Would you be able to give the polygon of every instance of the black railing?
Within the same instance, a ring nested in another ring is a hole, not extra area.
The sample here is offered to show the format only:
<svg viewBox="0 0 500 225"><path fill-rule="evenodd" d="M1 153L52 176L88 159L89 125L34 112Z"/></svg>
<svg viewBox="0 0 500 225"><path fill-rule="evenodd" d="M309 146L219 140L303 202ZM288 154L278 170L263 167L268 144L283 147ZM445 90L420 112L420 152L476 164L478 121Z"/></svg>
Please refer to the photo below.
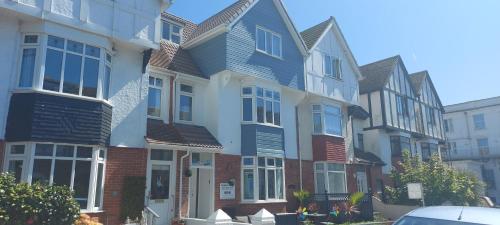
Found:
<svg viewBox="0 0 500 225"><path fill-rule="evenodd" d="M349 200L352 194L350 193L325 193L321 194L317 193L313 194L311 199L318 207L318 211L319 213L328 215L338 207L342 212L342 207L349 205ZM366 221L370 221L374 219L373 214L374 216L373 210L372 197L372 193L365 193L363 197L356 207L357 212L360 220Z"/></svg>

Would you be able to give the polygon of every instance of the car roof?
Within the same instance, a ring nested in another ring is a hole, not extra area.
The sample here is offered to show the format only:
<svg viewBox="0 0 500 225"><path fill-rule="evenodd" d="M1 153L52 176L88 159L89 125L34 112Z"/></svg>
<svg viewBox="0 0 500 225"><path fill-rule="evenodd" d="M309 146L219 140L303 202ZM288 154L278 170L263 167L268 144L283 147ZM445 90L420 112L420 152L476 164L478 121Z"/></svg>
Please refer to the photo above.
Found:
<svg viewBox="0 0 500 225"><path fill-rule="evenodd" d="M417 209L407 214L407 216L429 218L445 220L467 222L471 223L488 224L500 224L500 209L480 207L453 206L434 206L432 207L426 207ZM459 221L460 214L462 212L461 218Z"/></svg>

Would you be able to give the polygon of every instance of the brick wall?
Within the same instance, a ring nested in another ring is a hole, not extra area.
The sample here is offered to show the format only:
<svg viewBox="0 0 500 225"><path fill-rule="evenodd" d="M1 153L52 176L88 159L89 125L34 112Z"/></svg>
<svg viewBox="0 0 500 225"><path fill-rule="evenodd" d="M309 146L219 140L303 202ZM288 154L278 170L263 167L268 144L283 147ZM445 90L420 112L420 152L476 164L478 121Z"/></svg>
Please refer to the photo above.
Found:
<svg viewBox="0 0 500 225"><path fill-rule="evenodd" d="M2 140L0 140L0 171L4 170L3 169L3 163L5 160L5 142Z"/></svg>
<svg viewBox="0 0 500 225"><path fill-rule="evenodd" d="M215 199L214 209L221 209L227 207L238 207L239 203L241 199L241 184L240 180L241 172L241 156L235 155L219 154L215 154L215 192L214 201ZM220 200L220 183L226 183L231 179L235 179L235 200Z"/></svg>
<svg viewBox="0 0 500 225"><path fill-rule="evenodd" d="M313 161L330 161L341 162L346 163L346 148L344 138L324 135L314 135L312 139L313 151Z"/></svg>
<svg viewBox="0 0 500 225"><path fill-rule="evenodd" d="M120 206L122 203L122 191L124 178L127 176L146 176L147 162L147 150L139 148L131 148L109 147L106 164L105 182L104 187L104 197L103 204L104 215L99 215L93 214L92 217L96 217L105 218L102 222L108 225L115 225L120 224L119 215L120 217Z"/></svg>

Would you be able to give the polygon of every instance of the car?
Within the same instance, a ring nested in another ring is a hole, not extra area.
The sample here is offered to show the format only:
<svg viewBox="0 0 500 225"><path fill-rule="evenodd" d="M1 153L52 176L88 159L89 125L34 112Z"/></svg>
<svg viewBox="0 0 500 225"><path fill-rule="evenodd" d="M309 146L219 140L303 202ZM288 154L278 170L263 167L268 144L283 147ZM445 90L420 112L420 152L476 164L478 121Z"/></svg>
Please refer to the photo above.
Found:
<svg viewBox="0 0 500 225"><path fill-rule="evenodd" d="M455 206L435 206L431 207L418 208L405 215L396 221L393 225L475 225L479 224L496 225L500 225L500 209L479 207Z"/></svg>

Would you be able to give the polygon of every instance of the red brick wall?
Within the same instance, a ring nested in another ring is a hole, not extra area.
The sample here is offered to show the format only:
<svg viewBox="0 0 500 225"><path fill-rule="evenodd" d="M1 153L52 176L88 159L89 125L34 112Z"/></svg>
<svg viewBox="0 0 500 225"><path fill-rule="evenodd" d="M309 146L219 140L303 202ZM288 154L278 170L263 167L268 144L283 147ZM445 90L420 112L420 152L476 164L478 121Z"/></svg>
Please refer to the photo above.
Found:
<svg viewBox="0 0 500 225"><path fill-rule="evenodd" d="M104 221L100 221L108 225L115 225L120 224L119 215L120 217L120 206L122 203L122 191L124 178L127 176L146 176L147 162L147 150L139 148L131 148L109 147L106 164L105 182L104 187L104 197L103 204L104 216L99 217L104 217Z"/></svg>
<svg viewBox="0 0 500 225"><path fill-rule="evenodd" d="M2 140L0 140L0 171L4 170L3 169L3 163L5 159L5 142Z"/></svg>
<svg viewBox="0 0 500 225"><path fill-rule="evenodd" d="M346 150L344 138L324 135L314 135L312 139L313 151L313 161L330 161L341 162L346 163Z"/></svg>
<svg viewBox="0 0 500 225"><path fill-rule="evenodd" d="M299 207L299 203L293 195L293 192L300 190L300 169L299 160L291 159L287 159L285 166L285 179L287 195L286 196L287 202L286 209L289 213L294 211ZM314 186L314 180L313 163L312 161L302 160L302 188L307 191L311 193L315 193Z"/></svg>
<svg viewBox="0 0 500 225"><path fill-rule="evenodd" d="M235 155L219 154L215 154L215 192L214 201L215 199L214 209L221 209L225 207L237 207L241 199L241 187L240 183L241 171L241 156ZM226 183L231 179L235 179L235 200L220 200L220 183Z"/></svg>
<svg viewBox="0 0 500 225"><path fill-rule="evenodd" d="M190 166L189 156L184 158L183 163L183 169L181 169L181 158L187 154L187 152L183 151L177 151L176 175L176 184L175 188L176 192L174 193L175 197L174 214L177 217L179 217L179 202L180 198L179 194L180 188L180 179L182 178L183 185L182 196L182 201L181 212L183 217L187 217L186 213L187 213L188 206L189 184L189 177L185 177L185 170L189 168Z"/></svg>

